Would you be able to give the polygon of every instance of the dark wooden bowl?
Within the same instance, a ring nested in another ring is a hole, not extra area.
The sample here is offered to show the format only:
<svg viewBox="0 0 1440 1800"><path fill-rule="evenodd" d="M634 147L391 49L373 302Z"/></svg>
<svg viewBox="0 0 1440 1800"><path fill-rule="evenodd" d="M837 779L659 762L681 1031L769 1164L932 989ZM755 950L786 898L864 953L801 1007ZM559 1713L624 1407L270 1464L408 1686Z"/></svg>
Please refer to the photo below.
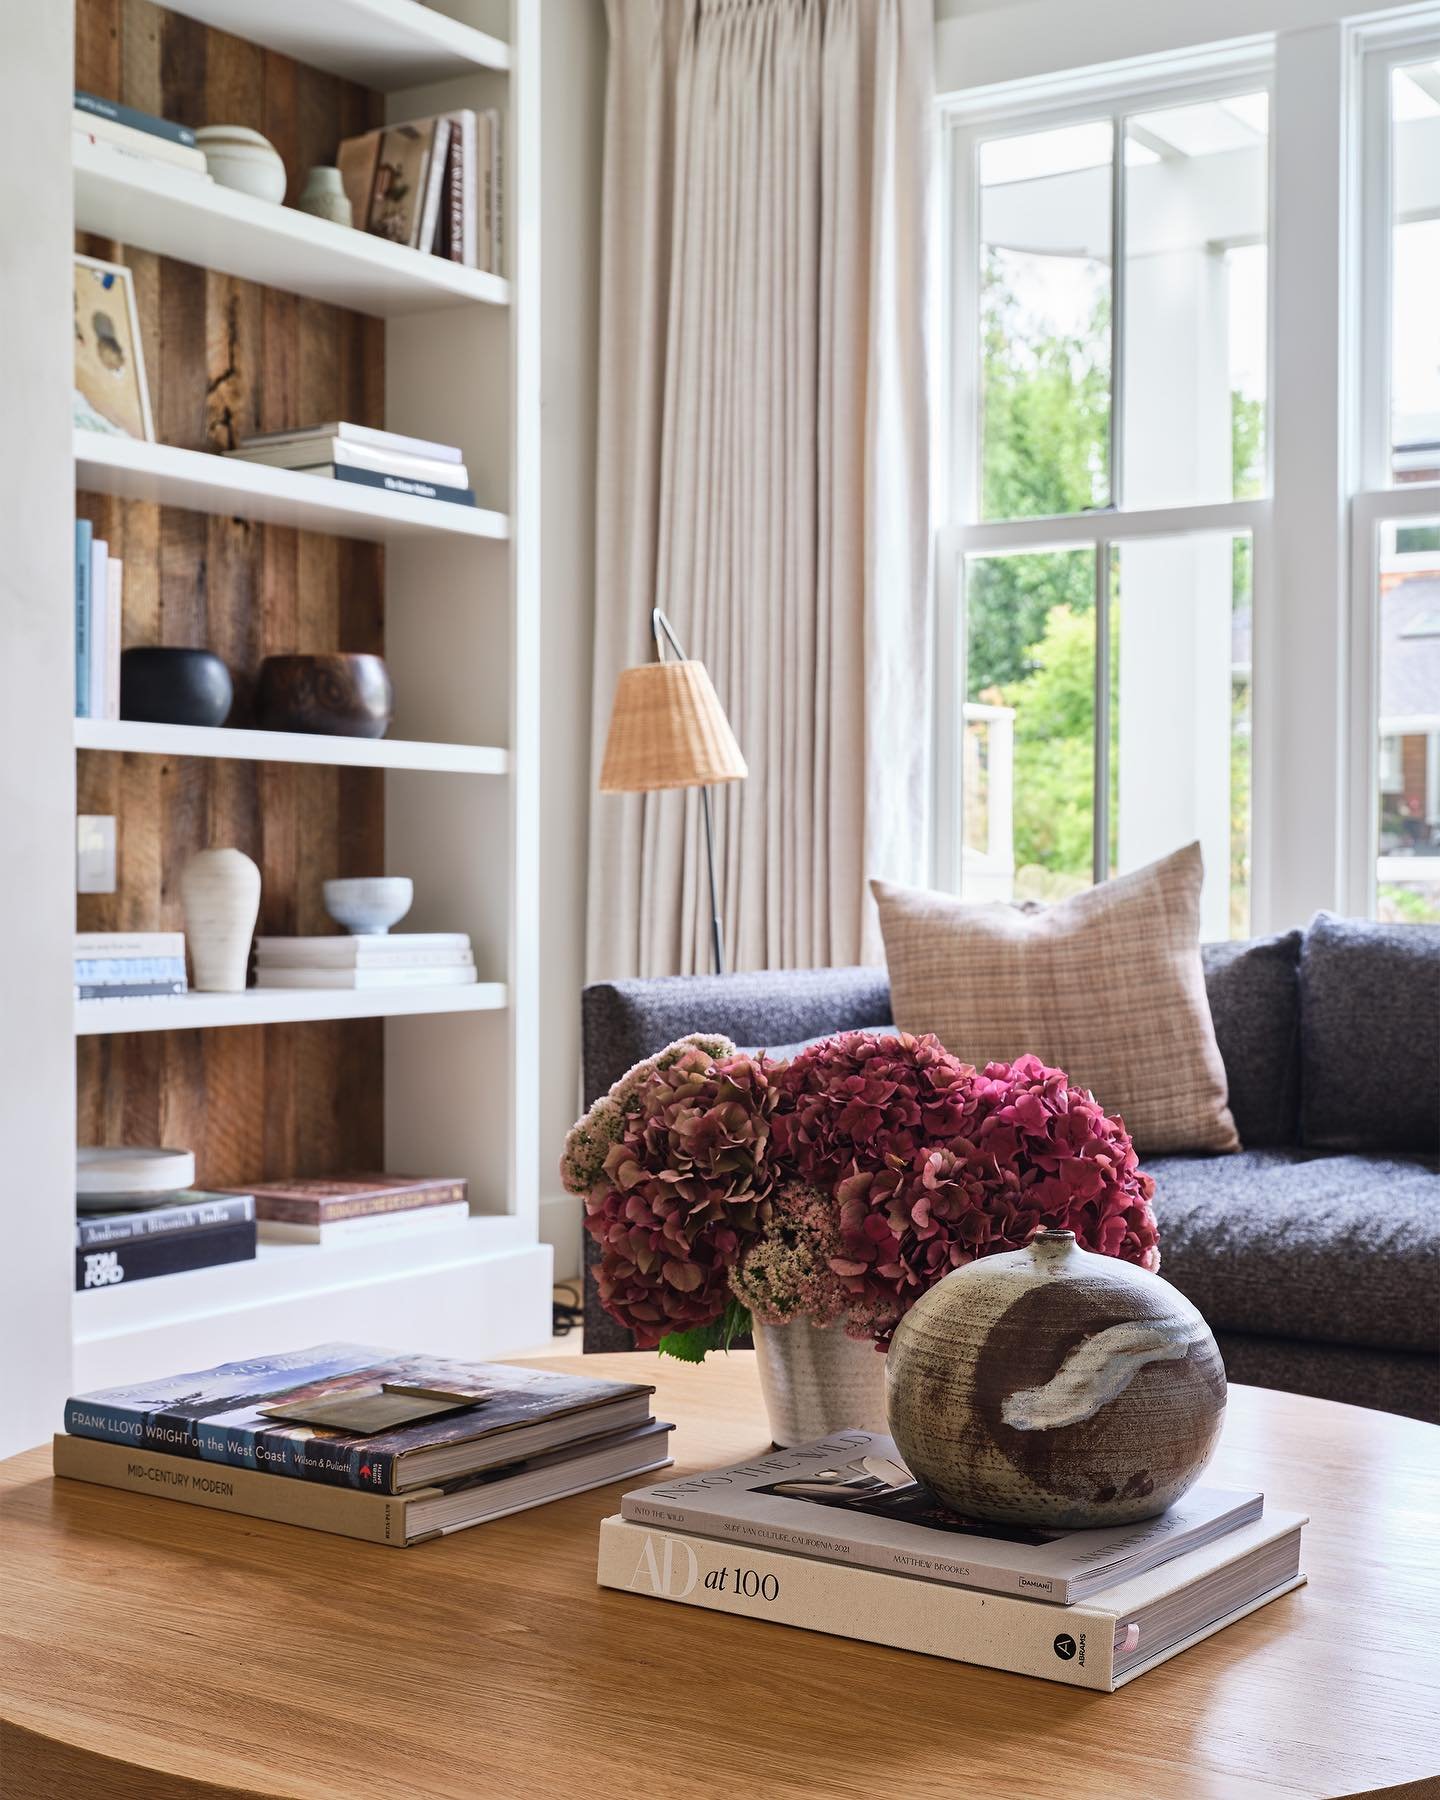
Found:
<svg viewBox="0 0 1440 1800"><path fill-rule="evenodd" d="M121 657L121 685L120 708L122 719L216 728L225 722L233 702L233 682L224 662L208 650L182 647L138 646L125 650Z"/></svg>
<svg viewBox="0 0 1440 1800"><path fill-rule="evenodd" d="M269 656L260 666L255 703L256 722L260 729L371 738L384 736L393 712L393 688L384 659L372 654L318 653Z"/></svg>

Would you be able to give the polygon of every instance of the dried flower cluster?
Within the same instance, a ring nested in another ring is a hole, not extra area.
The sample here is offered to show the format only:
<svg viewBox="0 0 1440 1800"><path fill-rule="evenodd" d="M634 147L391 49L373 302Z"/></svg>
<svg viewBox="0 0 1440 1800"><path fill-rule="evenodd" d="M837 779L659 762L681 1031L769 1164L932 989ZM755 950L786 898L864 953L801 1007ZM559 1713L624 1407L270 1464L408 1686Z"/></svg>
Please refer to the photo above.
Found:
<svg viewBox="0 0 1440 1800"><path fill-rule="evenodd" d="M936 1038L850 1032L820 1042L784 1065L738 1053L724 1038L684 1039L632 1071L571 1130L561 1167L566 1186L586 1199L586 1227L603 1248L597 1279L602 1302L647 1348L685 1332L693 1354L734 1297L764 1322L806 1318L885 1345L910 1304L945 1274L981 1256L1021 1247L1043 1226L1071 1229L1082 1247L1156 1269L1160 1261L1150 1179L1139 1170L1130 1136L1089 1094L1031 1055L977 1072L949 1054Z"/></svg>

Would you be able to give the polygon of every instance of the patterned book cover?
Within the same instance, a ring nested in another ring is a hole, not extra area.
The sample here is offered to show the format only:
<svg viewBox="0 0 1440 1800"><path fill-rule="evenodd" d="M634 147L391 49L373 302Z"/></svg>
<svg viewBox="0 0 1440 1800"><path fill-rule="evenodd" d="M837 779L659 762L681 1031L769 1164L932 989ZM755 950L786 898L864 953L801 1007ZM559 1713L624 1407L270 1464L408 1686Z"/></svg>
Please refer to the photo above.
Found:
<svg viewBox="0 0 1440 1800"><path fill-rule="evenodd" d="M356 1218L466 1201L469 1185L463 1178L406 1176L374 1173L359 1173L325 1178L302 1178L262 1183L236 1191L254 1195L258 1219L316 1225Z"/></svg>
<svg viewBox="0 0 1440 1800"><path fill-rule="evenodd" d="M564 1440L575 1441L634 1421L617 1417L618 1402L637 1401L646 1416L653 1387L497 1364L465 1363L344 1344L331 1344L75 1397L66 1404L65 1429L69 1433L207 1461L389 1493L417 1483L403 1465L414 1453L467 1444L469 1473L554 1447L529 1428L565 1422ZM259 1410L282 1399L290 1404L370 1391L396 1383L475 1393L476 1405L425 1421L364 1436L324 1427L283 1424Z"/></svg>

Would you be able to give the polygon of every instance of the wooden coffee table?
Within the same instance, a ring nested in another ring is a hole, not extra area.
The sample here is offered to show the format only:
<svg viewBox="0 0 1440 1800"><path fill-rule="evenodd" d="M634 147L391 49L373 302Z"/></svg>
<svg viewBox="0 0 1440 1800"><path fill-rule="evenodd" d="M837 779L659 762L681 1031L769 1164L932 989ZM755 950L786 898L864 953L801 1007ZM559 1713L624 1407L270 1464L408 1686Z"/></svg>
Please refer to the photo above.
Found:
<svg viewBox="0 0 1440 1800"><path fill-rule="evenodd" d="M52 1478L48 1446L0 1464L4 1527L0 1597L0 1790L19 1799L270 1795L479 1800L799 1796L1149 1800L1440 1793L1440 1572L1440 1430L1380 1412L1237 1387L1211 1478L1310 1515L1303 1551L1310 1582L1112 1695L1104 1695L596 1589L596 1523L618 1507L618 1485L403 1552ZM621 1355L586 1359L594 1374L657 1380L657 1413L676 1421L677 1470L696 1470L761 1452L768 1440L751 1353L735 1353L700 1369Z"/></svg>

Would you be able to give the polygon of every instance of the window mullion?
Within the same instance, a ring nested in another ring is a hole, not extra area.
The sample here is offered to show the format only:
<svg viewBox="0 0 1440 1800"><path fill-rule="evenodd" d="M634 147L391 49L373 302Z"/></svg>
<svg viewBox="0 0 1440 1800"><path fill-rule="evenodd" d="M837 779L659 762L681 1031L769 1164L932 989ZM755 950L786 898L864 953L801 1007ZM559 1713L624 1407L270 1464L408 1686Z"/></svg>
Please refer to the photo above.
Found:
<svg viewBox="0 0 1440 1800"><path fill-rule="evenodd" d="M1108 444L1110 505L1118 511L1125 502L1123 453L1125 274L1124 179L1124 129L1122 116L1117 112L1112 119L1110 401Z"/></svg>
<svg viewBox="0 0 1440 1800"><path fill-rule="evenodd" d="M1110 606L1110 547L1105 541L1098 541L1094 553L1095 583L1095 665L1093 766L1094 770L1092 872L1094 883L1099 884L1109 878L1110 794Z"/></svg>

